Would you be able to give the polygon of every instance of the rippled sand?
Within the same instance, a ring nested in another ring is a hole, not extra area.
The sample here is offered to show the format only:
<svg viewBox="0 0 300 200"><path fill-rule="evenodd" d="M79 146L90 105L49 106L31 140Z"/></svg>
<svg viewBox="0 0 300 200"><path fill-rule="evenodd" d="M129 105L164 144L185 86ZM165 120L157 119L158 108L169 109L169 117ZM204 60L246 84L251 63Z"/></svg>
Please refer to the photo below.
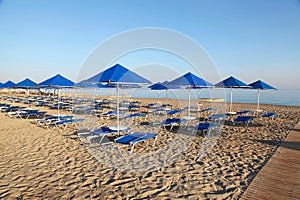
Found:
<svg viewBox="0 0 300 200"><path fill-rule="evenodd" d="M58 131L54 129L50 130L38 127L29 120L11 119L0 112L0 199L14 199L18 197L25 199L86 199L90 198L103 199L172 199L177 198L206 199L237 199L243 193L254 177L274 152L279 144L287 135L290 129L298 123L300 114L300 107L291 107L267 105L262 105L263 110L277 112L281 116L273 119L256 118L248 128L241 126L224 125L220 134L216 134L205 138L184 134L180 128L178 133L173 133L164 129L154 128L148 125L133 126L133 130L152 131L159 133L156 145L152 148L152 140L137 145L133 154L128 156L128 149L123 150L122 155L113 148L101 146L95 143L90 144L83 138L79 138L74 130ZM234 110L254 108L256 105L242 104L234 104ZM114 120L109 121L103 120L99 124L115 124ZM151 120L161 120L160 116L153 116ZM132 123L123 121L124 124Z"/></svg>

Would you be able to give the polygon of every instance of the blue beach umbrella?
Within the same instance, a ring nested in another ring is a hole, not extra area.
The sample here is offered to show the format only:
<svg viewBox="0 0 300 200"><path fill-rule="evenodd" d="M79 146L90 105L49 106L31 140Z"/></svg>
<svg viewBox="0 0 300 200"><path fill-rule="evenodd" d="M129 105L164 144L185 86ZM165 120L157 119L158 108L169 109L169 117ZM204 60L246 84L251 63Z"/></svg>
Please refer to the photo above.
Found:
<svg viewBox="0 0 300 200"><path fill-rule="evenodd" d="M85 99L86 89L87 88L94 88L95 92L94 90L94 95L95 97L96 85L94 84L88 83L84 80L83 80L79 82L74 84L75 87L78 88L83 88L84 90L84 97Z"/></svg>
<svg viewBox="0 0 300 200"><path fill-rule="evenodd" d="M138 84L151 84L151 82L143 77L119 64L117 64L101 72L86 80L87 82L99 84L97 83L107 83L111 84L112 83L116 84L117 96L117 127L119 127L119 87L123 87L120 85L125 84L133 84L131 83Z"/></svg>
<svg viewBox="0 0 300 200"><path fill-rule="evenodd" d="M190 117L190 90L194 88L208 88L213 87L213 85L207 81L195 75L190 72L189 72L184 75L179 77L168 83L165 84L168 85L174 85L181 86L188 89L188 98L189 102L188 109L188 114Z"/></svg>
<svg viewBox="0 0 300 200"><path fill-rule="evenodd" d="M29 91L30 91L29 89L38 89L40 88L36 85L38 84L28 78L24 79L23 81L21 81L14 86L16 88L18 88L27 89L27 92L29 96Z"/></svg>
<svg viewBox="0 0 300 200"><path fill-rule="evenodd" d="M89 83L87 83L87 82L83 80L84 81L80 81L80 82L74 84L75 87L88 88L96 87L94 86L96 85Z"/></svg>
<svg viewBox="0 0 300 200"><path fill-rule="evenodd" d="M276 88L260 80L258 80L254 82L249 84L249 86L250 86L254 89L258 89L258 94L257 107L257 111L259 111L260 95L260 91L263 90L276 90Z"/></svg>
<svg viewBox="0 0 300 200"><path fill-rule="evenodd" d="M15 87L20 88L32 88L36 86L38 84L28 78L27 78L25 79L22 81L21 81L15 85Z"/></svg>
<svg viewBox="0 0 300 200"><path fill-rule="evenodd" d="M215 83L215 87L224 88L230 88L230 112L232 112L232 89L235 88L250 88L250 86L249 86L245 83L232 76L228 77L230 78L227 78L220 82L216 84Z"/></svg>
<svg viewBox="0 0 300 200"><path fill-rule="evenodd" d="M10 88L15 86L16 84L13 82L9 80L10 81L5 82L2 86L2 88Z"/></svg>
<svg viewBox="0 0 300 200"><path fill-rule="evenodd" d="M166 95L167 93L167 88L168 90L167 86L164 85L160 82L158 82L154 84L147 87L150 88L152 90L158 90L158 99L160 95L160 90L166 90Z"/></svg>
<svg viewBox="0 0 300 200"><path fill-rule="evenodd" d="M66 78L59 74L58 74L54 76L50 78L49 78L42 82L37 85L43 86L54 87L56 88L59 87L72 87L74 86L74 82Z"/></svg>
<svg viewBox="0 0 300 200"><path fill-rule="evenodd" d="M42 87L46 87L55 88L58 90L58 100L59 102L60 90L58 89L63 88L69 88L74 87L75 83L72 81L59 74L56 75L45 80L39 83L38 86ZM58 114L59 112L59 105L58 107Z"/></svg>
<svg viewBox="0 0 300 200"><path fill-rule="evenodd" d="M174 85L165 85L170 82L166 81L162 83L160 82L158 82L154 84L149 86L148 88L150 88L152 90L159 90L157 91L165 90L166 92L166 98L168 98L168 90L171 89L178 89L181 87ZM158 92L158 97L159 99L160 92Z"/></svg>
<svg viewBox="0 0 300 200"><path fill-rule="evenodd" d="M59 94L59 89L62 88L69 88L74 87L75 83L72 81L66 78L59 74L56 75L45 80L39 83L38 86L42 87L57 88Z"/></svg>
<svg viewBox="0 0 300 200"><path fill-rule="evenodd" d="M119 64L117 64L109 68L104 71L99 73L92 77L88 79L87 78L87 82L94 83L131 83L144 84L148 84L152 83L148 80L139 75L132 71L131 71Z"/></svg>
<svg viewBox="0 0 300 200"><path fill-rule="evenodd" d="M9 94L10 92L10 88L13 88L16 84L13 82L9 80L10 81L5 82L2 86L2 88L9 88Z"/></svg>

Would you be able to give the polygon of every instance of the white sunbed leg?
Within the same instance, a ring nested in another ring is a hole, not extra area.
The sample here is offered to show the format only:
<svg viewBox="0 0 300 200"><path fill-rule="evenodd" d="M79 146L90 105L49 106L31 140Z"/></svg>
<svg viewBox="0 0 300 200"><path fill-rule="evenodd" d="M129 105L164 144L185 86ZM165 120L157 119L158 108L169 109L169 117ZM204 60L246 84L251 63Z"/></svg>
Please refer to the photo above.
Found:
<svg viewBox="0 0 300 200"><path fill-rule="evenodd" d="M129 154L132 154L134 147L136 143L135 142L132 146Z"/></svg>
<svg viewBox="0 0 300 200"><path fill-rule="evenodd" d="M202 130L204 131L202 132L204 137L207 136L208 136L209 132L209 129L204 129L206 130Z"/></svg>
<svg viewBox="0 0 300 200"><path fill-rule="evenodd" d="M170 130L171 132L174 126L174 124L172 124Z"/></svg>
<svg viewBox="0 0 300 200"><path fill-rule="evenodd" d="M184 128L188 128L189 126L189 121L187 121Z"/></svg>
<svg viewBox="0 0 300 200"><path fill-rule="evenodd" d="M219 126L217 128L220 133L222 133L222 128L223 127Z"/></svg>
<svg viewBox="0 0 300 200"><path fill-rule="evenodd" d="M211 134L211 128L209 128L205 131L207 131L207 134L206 134L209 138Z"/></svg>
<svg viewBox="0 0 300 200"><path fill-rule="evenodd" d="M99 144L101 145L102 142L105 136L106 135L102 135L101 140L100 138Z"/></svg>
<svg viewBox="0 0 300 200"><path fill-rule="evenodd" d="M196 129L196 128L192 130L192 135L195 135Z"/></svg>
<svg viewBox="0 0 300 200"><path fill-rule="evenodd" d="M154 148L158 135L154 138L153 146Z"/></svg>
<svg viewBox="0 0 300 200"><path fill-rule="evenodd" d="M46 127L49 131L50 129L50 124L46 124ZM54 126L55 126L55 125L54 124Z"/></svg>
<svg viewBox="0 0 300 200"><path fill-rule="evenodd" d="M167 130L166 125L162 125L165 130Z"/></svg>
<svg viewBox="0 0 300 200"><path fill-rule="evenodd" d="M40 121L35 122L38 124L36 125L42 127L42 122Z"/></svg>
<svg viewBox="0 0 300 200"><path fill-rule="evenodd" d="M16 120L18 118L23 119L20 114L17 114L13 116Z"/></svg>

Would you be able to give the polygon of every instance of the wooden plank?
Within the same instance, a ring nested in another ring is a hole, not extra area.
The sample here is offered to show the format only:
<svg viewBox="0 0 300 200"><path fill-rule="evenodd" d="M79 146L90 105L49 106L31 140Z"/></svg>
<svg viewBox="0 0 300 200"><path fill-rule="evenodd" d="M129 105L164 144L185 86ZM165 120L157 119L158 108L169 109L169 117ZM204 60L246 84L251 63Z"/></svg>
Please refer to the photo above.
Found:
<svg viewBox="0 0 300 200"><path fill-rule="evenodd" d="M252 182L243 195L241 199L252 199L256 200L267 199L281 199L300 200L300 122L293 130L291 130L288 136L267 163L257 175Z"/></svg>

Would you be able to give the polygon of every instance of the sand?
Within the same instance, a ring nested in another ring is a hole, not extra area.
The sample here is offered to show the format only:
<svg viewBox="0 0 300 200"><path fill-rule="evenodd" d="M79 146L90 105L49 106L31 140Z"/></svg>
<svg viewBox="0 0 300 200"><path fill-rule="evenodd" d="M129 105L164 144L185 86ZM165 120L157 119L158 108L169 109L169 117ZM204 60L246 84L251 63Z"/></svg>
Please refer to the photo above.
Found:
<svg viewBox="0 0 300 200"><path fill-rule="evenodd" d="M209 137L196 137L184 133L184 129L179 129L177 133L147 125L133 126L131 121L120 121L124 124L132 126L132 130L155 131L159 134L156 144L153 148L151 140L137 145L133 154L129 156L128 149L123 150L121 155L114 147L104 147L94 143L90 144L85 138L80 138L74 129L60 130L37 127L31 120L12 119L0 112L0 199L101 199L238 199L249 185L254 177L265 164L288 134L290 129L298 123L300 114L300 107L295 107L268 105L262 105L263 111L272 111L281 115L276 118L255 118L252 124L248 127L237 125L225 124L220 134L213 134ZM248 104L234 104L234 110L254 109L256 105ZM100 125L115 124L115 120L99 120ZM151 116L146 122L160 120L164 116ZM86 122L85 126L89 123L96 125L93 117ZM146 103L155 100L142 100ZM201 117L208 115L201 112ZM47 110L47 108L40 108L40 110ZM212 106L208 104L203 107ZM197 123L192 121L192 125Z"/></svg>

